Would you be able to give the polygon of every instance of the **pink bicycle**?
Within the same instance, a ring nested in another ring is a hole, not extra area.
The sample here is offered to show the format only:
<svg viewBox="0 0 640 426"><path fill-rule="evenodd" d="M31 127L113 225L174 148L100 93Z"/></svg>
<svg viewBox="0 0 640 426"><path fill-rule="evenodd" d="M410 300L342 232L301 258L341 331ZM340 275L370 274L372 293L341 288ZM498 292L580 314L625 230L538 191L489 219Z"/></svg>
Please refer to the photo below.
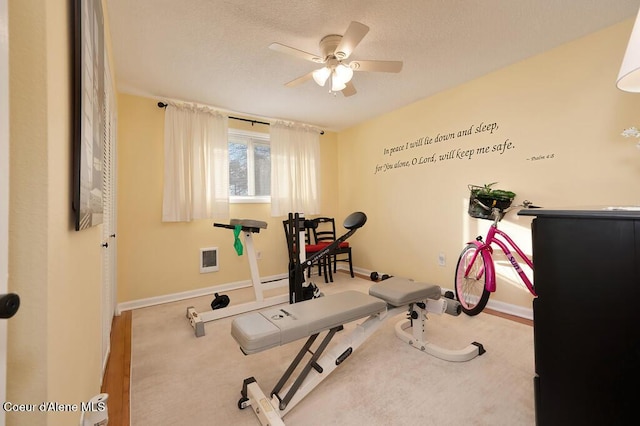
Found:
<svg viewBox="0 0 640 426"><path fill-rule="evenodd" d="M455 277L455 295L461 306L463 312L471 316L479 314L486 306L490 296L496 289L496 275L493 257L493 248L494 244L503 252L531 294L537 296L533 284L512 252L513 249L529 268L533 269L533 263L511 238L503 231L498 228L498 223L507 212L516 207L535 208L531 202L525 200L521 205L511 207L511 200L504 200L486 199L474 196L474 187L470 186L471 192L469 207L469 214L473 217L494 220L485 238L478 236L475 241L469 242L460 255L457 263Z"/></svg>

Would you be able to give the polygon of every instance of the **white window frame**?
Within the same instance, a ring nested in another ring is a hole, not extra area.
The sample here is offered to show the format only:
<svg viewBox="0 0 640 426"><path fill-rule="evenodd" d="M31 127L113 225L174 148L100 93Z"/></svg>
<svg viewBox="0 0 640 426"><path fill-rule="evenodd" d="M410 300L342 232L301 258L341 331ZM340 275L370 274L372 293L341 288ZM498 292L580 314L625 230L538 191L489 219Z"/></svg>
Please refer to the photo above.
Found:
<svg viewBox="0 0 640 426"><path fill-rule="evenodd" d="M255 176L253 151L253 141L255 140L270 146L270 139L269 134L244 130L229 128L228 130L229 142L232 138L241 139L247 142L247 161L248 189L250 193L255 193L255 187L254 176ZM233 204L249 203L260 204L271 203L271 196L257 196L253 195L245 196L233 196L229 195L229 202Z"/></svg>

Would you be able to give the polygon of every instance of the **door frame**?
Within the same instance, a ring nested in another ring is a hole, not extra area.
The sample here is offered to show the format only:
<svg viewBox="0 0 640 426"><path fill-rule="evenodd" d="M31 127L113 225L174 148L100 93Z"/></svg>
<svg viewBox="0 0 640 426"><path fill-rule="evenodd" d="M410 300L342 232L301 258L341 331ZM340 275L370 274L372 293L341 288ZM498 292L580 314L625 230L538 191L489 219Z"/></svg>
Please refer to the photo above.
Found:
<svg viewBox="0 0 640 426"><path fill-rule="evenodd" d="M0 0L0 294L7 294L8 268L8 242L9 192L9 72L9 52L8 47L9 43L8 24L8 0ZM6 372L7 350L7 320L0 319L0 401L6 401ZM5 419L4 410L0 410L0 426L5 426Z"/></svg>

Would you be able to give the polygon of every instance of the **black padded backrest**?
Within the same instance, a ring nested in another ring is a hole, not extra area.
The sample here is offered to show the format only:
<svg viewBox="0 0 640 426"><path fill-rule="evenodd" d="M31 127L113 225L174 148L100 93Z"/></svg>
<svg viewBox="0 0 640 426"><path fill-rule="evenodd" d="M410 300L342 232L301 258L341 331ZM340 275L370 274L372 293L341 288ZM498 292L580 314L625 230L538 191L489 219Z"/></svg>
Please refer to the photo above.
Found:
<svg viewBox="0 0 640 426"><path fill-rule="evenodd" d="M347 230L356 229L362 227L367 222L367 217L365 213L361 212L355 212L351 214L344 220L343 225Z"/></svg>
<svg viewBox="0 0 640 426"><path fill-rule="evenodd" d="M318 221L315 219L307 219L304 221L305 237L306 244L312 245L313 244L317 244L317 240L315 236L315 233L318 226ZM313 234L313 240L311 239Z"/></svg>

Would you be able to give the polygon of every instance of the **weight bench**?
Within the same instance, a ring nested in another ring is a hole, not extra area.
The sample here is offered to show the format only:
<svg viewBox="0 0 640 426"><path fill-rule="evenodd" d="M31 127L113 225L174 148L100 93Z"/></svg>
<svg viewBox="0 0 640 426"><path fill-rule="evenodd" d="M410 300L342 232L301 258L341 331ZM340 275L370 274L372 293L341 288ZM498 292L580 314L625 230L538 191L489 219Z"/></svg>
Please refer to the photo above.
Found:
<svg viewBox="0 0 640 426"><path fill-rule="evenodd" d="M395 328L396 335L402 340L422 351L447 361L468 361L485 352L481 344L475 342L460 350L445 349L424 340L427 312L459 315L461 311L458 301L441 297L440 286L416 282L403 278L393 277L370 286L369 294L353 291L347 291L301 302L252 313L235 318L232 323L231 333L245 355L253 354L307 337L306 342L267 398L252 376L244 380L238 407L243 410L250 405L263 425L284 425L282 417L289 411L345 360L388 319L408 310L409 318L398 323ZM363 318L367 319L330 348L329 343L344 325ZM307 354L311 356L296 378L285 388L294 373ZM312 346L322 332L327 332L318 346L312 351Z"/></svg>

